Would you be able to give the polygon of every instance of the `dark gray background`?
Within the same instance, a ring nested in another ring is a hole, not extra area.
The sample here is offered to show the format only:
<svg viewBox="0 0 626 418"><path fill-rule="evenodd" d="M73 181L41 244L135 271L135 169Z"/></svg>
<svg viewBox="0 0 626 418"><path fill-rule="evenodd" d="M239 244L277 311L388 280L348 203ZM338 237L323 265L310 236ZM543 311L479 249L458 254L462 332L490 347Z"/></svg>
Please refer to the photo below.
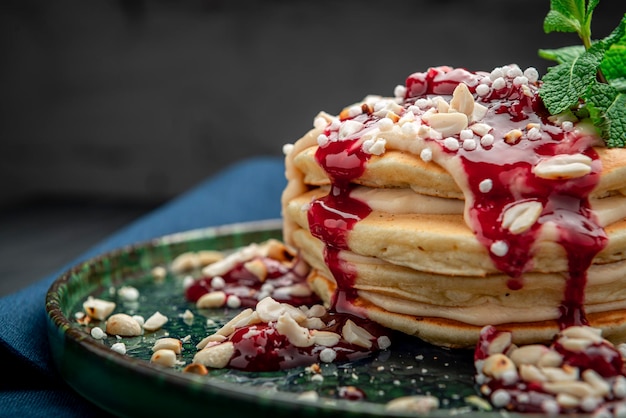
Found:
<svg viewBox="0 0 626 418"><path fill-rule="evenodd" d="M537 56L537 49L561 46L578 42L574 34L543 34L542 23L550 0L286 1L201 0L187 1L81 1L16 0L1 2L0 24L0 294L48 274L112 230L182 192L236 160L253 155L281 155L282 144L294 141L312 126L313 118L320 109L333 113L370 93L387 95L411 73L437 65L462 66L472 70L486 70L509 63L537 67L542 74L548 64ZM605 37L624 14L623 2L603 0L595 12L594 37Z"/></svg>

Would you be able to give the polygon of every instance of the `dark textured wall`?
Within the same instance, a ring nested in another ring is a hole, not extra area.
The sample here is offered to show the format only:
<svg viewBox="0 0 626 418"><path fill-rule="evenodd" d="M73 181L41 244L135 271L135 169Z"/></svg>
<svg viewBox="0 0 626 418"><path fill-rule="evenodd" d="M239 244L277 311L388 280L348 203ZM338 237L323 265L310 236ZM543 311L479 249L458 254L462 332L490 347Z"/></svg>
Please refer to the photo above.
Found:
<svg viewBox="0 0 626 418"><path fill-rule="evenodd" d="M319 110L334 112L370 93L388 95L412 72L443 64L485 70L514 61L523 67L536 66L542 73L547 63L537 57L536 49L576 42L574 34L544 35L541 22L548 8L549 0L313 1L137 1L80 1L16 0L2 2L0 20L0 205L21 196L40 194L167 200L235 160L252 155L281 155L282 144L292 142L311 127L313 118ZM603 36L616 25L625 8L618 2L604 0L596 10L595 34Z"/></svg>

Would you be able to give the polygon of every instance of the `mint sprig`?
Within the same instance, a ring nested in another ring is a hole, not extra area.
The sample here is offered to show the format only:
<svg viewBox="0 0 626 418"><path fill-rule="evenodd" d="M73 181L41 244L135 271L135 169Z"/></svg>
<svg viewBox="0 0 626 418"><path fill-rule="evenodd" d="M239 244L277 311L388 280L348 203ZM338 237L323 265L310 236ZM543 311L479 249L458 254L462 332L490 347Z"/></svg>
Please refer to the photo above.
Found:
<svg viewBox="0 0 626 418"><path fill-rule="evenodd" d="M617 28L608 36L602 40L594 41L591 36L591 22L593 13L600 0L550 0L551 8L544 21L544 32L549 33L555 31L577 33L583 44L551 50L540 50L539 55L544 58L556 61L558 65L551 67L543 78L539 94L550 113L555 115L569 110L582 117L588 115L609 147L626 147L626 13L622 18Z"/></svg>

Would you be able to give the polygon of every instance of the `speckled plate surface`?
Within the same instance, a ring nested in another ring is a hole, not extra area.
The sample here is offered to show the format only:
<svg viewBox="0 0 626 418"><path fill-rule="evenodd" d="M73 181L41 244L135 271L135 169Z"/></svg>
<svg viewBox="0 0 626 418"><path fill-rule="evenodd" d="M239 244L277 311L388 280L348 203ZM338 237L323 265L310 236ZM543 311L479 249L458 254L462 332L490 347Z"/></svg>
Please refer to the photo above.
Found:
<svg viewBox="0 0 626 418"><path fill-rule="evenodd" d="M413 338L394 335L391 348L368 359L346 364L324 364L321 369L323 379L315 378L303 368L270 373L253 373L230 370L218 370L202 376L182 372L182 366L170 369L150 363L151 349L155 340L166 335L187 340L183 345L182 361L188 364L196 351L195 345L238 312L230 309L200 310L184 299L182 277L169 273L163 281L155 280L151 270L158 266L167 267L174 257L186 251L211 250L227 250L272 238L282 238L279 219L204 229L167 236L107 253L76 266L57 279L50 288L46 300L49 339L54 360L62 376L79 394L116 415L163 417L184 416L243 416L250 417L363 416L404 416L416 414L391 412L384 407L389 400L406 395L434 395L440 400L440 409L431 412L430 416L450 416L497 415L483 410L473 400L477 394L473 381L472 352L436 348ZM99 341L91 337L90 328L101 324L80 325L74 315L82 310L82 303L90 296L116 301L116 311L149 317L157 310L170 319L160 331L122 340L128 350L124 356L109 348L118 341L114 336ZM132 303L118 301L113 290L123 286L133 286L140 291L139 301ZM342 387L354 387L366 393L366 400L354 401L343 399L339 394ZM188 308L194 315L193 321L184 321L182 315ZM318 400L301 394L317 392Z"/></svg>

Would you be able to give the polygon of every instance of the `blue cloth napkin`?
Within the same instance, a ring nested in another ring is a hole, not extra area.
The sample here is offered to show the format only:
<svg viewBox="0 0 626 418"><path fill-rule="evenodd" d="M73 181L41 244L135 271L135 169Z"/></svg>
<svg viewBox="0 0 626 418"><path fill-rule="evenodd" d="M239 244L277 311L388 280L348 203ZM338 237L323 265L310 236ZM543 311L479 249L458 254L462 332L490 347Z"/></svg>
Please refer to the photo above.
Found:
<svg viewBox="0 0 626 418"><path fill-rule="evenodd" d="M130 244L173 233L211 226L265 219L274 219L280 217L280 196L286 183L282 158L260 157L240 162L215 175L169 203L134 222L87 251L78 259L62 268L56 273L18 292L0 299L0 354L4 368L0 382L0 417L88 417L107 416L108 414L82 398L63 382L51 362L45 324L45 295L52 282L63 272L74 265L102 253ZM9 367L15 371L9 374Z"/></svg>

